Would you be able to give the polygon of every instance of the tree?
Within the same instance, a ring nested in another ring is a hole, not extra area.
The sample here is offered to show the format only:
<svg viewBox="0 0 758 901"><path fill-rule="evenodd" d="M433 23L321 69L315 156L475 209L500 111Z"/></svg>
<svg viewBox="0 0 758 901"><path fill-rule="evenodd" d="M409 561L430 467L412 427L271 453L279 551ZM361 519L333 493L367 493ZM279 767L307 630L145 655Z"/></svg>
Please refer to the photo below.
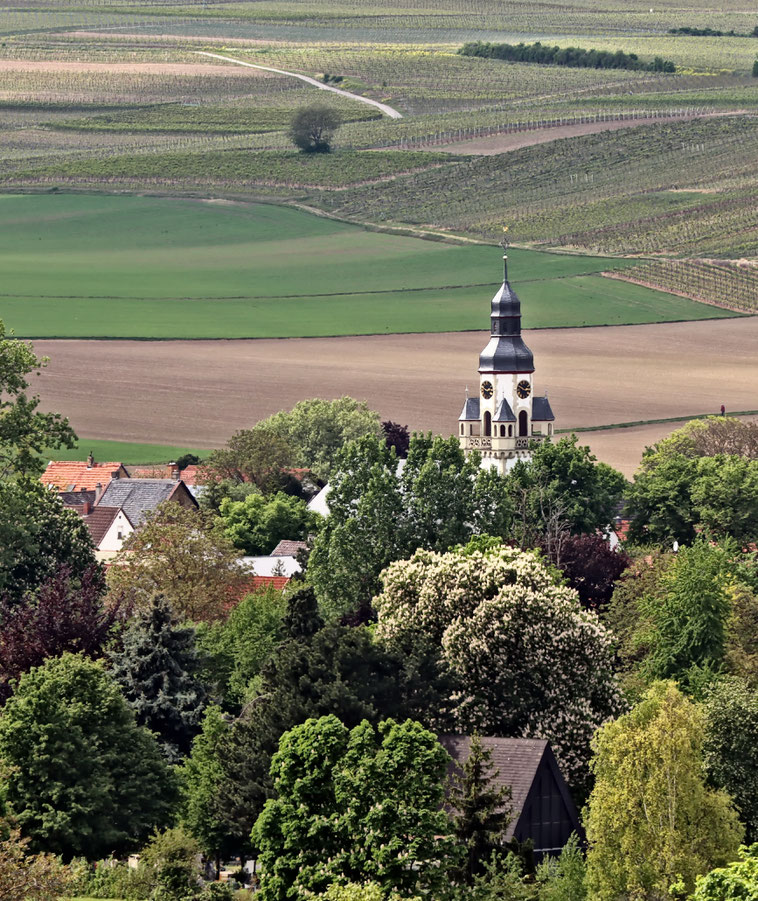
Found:
<svg viewBox="0 0 758 901"><path fill-rule="evenodd" d="M753 63L752 72L752 76L758 78L758 59L756 59ZM758 29L758 26L755 27Z"/></svg>
<svg viewBox="0 0 758 901"><path fill-rule="evenodd" d="M571 836L558 857L545 856L536 869L536 881L539 887L539 901L584 901L587 895L586 884L586 865L583 850L575 832Z"/></svg>
<svg viewBox="0 0 758 901"><path fill-rule="evenodd" d="M94 859L140 847L152 829L169 823L177 798L177 783L151 734L136 725L132 711L100 664L77 655L65 654L21 676L16 694L8 701L0 722L0 757L8 769L6 788L9 807L35 848L43 848L65 857L80 856Z"/></svg>
<svg viewBox="0 0 758 901"><path fill-rule="evenodd" d="M511 818L511 792L508 786L494 787L493 782L497 775L492 763L492 751L484 748L479 735L474 734L471 739L469 754L460 773L453 780L448 802L453 811L453 822L457 841L465 853L465 861L461 874L464 881L471 884L475 876L484 874L486 862L491 858L493 853L503 849L505 833Z"/></svg>
<svg viewBox="0 0 758 901"><path fill-rule="evenodd" d="M608 528L615 519L626 485L623 475L604 463L597 463L589 448L578 444L576 434L555 442L547 441L535 446L529 461L518 461L509 474L507 481L516 507L522 510L523 528L537 536L544 532L545 510L559 510L569 532L573 534L588 534ZM520 503L526 497L526 505Z"/></svg>
<svg viewBox="0 0 758 901"><path fill-rule="evenodd" d="M102 656L104 646L115 630L119 615L118 604L104 607L102 603L103 579L100 569L93 567L85 571L79 580L72 578L70 567L62 566L55 575L22 603L14 605L7 602L0 605L0 699L5 700L12 692L12 683L35 666L41 665L47 658L59 656L67 651L95 658Z"/></svg>
<svg viewBox="0 0 758 901"><path fill-rule="evenodd" d="M403 510L394 451L378 438L368 436L347 445L339 455L329 494L329 515L315 539L308 566L308 579L316 590L324 616L335 618L363 606L367 607L378 586L378 575L385 566L402 554L406 539L403 533Z"/></svg>
<svg viewBox="0 0 758 901"><path fill-rule="evenodd" d="M307 538L310 532L316 530L320 517L310 512L303 500L279 492L268 499L259 494L250 494L244 500L236 501L226 498L220 504L220 515L225 535L233 545L248 554L255 555L269 554L282 539L301 540Z"/></svg>
<svg viewBox="0 0 758 901"><path fill-rule="evenodd" d="M405 459L408 453L410 442L410 433L407 425L402 426L390 420L380 422L385 441L389 446L394 447L398 459Z"/></svg>
<svg viewBox="0 0 758 901"><path fill-rule="evenodd" d="M347 396L331 400L311 398L299 402L289 411L281 411L258 424L276 433L293 448L296 466L308 468L318 479L327 480L332 476L335 463L343 447L348 443L366 436L378 437L381 433L378 413L370 409L366 403Z"/></svg>
<svg viewBox="0 0 758 901"><path fill-rule="evenodd" d="M366 437L345 447L338 460L328 499L330 513L315 540L306 575L315 588L325 616L335 618L361 609L364 619L369 619L371 597L379 591L379 574L390 562L409 556L419 546L443 551L478 534L506 535L511 520L505 480L495 472L480 470L478 455L466 458L457 440L415 434L411 440L406 464L400 476L394 449L376 437Z"/></svg>
<svg viewBox="0 0 758 901"><path fill-rule="evenodd" d="M199 893L200 883L198 861L200 848L195 839L180 826L154 834L147 845L140 851L140 865L149 872L153 890L149 897L166 901L184 901Z"/></svg>
<svg viewBox="0 0 758 901"><path fill-rule="evenodd" d="M671 887L681 882L688 893L694 889L695 877L734 858L742 833L728 794L708 788L704 782L702 751L704 734L702 717L696 706L680 693L673 682L663 682L652 685L641 702L628 713L602 727L595 737L592 768L597 780L589 800L585 824L588 838L587 878L590 898L602 901L625 897L668 898Z"/></svg>
<svg viewBox="0 0 758 901"><path fill-rule="evenodd" d="M735 678L721 679L709 688L704 702L705 728L704 756L706 769L713 784L729 793L733 798L741 819L746 828L746 839L751 842L758 839L758 760L755 752L758 747L758 690L749 687L744 681Z"/></svg>
<svg viewBox="0 0 758 901"><path fill-rule="evenodd" d="M147 515L140 529L130 535L108 571L108 583L113 595L136 605L137 609L148 609L155 595L163 595L177 615L195 621L212 621L224 617L240 596L249 577L239 565L239 553L218 530L213 516L169 501L163 503Z"/></svg>
<svg viewBox="0 0 758 901"><path fill-rule="evenodd" d="M56 413L45 413L38 410L40 400L37 395L30 397L26 393L29 386L28 375L37 374L47 365L47 358L37 358L31 345L12 338L12 332L6 332L4 324L0 320L0 479L21 475L37 476L44 467L42 452L46 449L71 448L75 446L76 436L66 419Z"/></svg>
<svg viewBox="0 0 758 901"><path fill-rule="evenodd" d="M223 771L218 759L219 748L228 728L220 708L211 704L206 708L200 732L194 740L191 754L184 764L183 773L184 802L182 813L182 822L199 843L204 853L214 859L218 876L221 857L232 853L235 849L229 838L225 823L217 818L215 801L223 776Z"/></svg>
<svg viewBox="0 0 758 901"><path fill-rule="evenodd" d="M753 901L758 895L758 844L754 844L749 847L740 848L738 859L723 867L718 868L703 876L697 876L695 890L692 896L692 901ZM754 71L754 75L758 76L758 71Z"/></svg>
<svg viewBox="0 0 758 901"><path fill-rule="evenodd" d="M720 455L713 457L704 457L697 461L696 477L691 488L693 511L698 526L716 538L731 537L743 541L751 541L758 538L758 460L748 460L741 457Z"/></svg>
<svg viewBox="0 0 758 901"><path fill-rule="evenodd" d="M670 545L675 541L682 543L691 542L695 536L695 516L693 511L691 493L696 468L690 459L681 454L674 454L659 458L646 452L640 469L636 474L628 494L626 511L630 521L629 538L638 543L653 542Z"/></svg>
<svg viewBox="0 0 758 901"><path fill-rule="evenodd" d="M287 471L294 463L294 451L289 441L277 431L268 427L265 423L260 423L252 428L236 432L228 441L226 447L212 452L207 458L203 467L206 481L211 482L228 479L234 482L250 482L265 494L280 489L287 481Z"/></svg>
<svg viewBox="0 0 758 901"><path fill-rule="evenodd" d="M156 596L148 609L137 614L122 634L119 648L110 654L111 675L135 713L137 723L155 733L168 760L174 764L189 753L193 737L197 734L206 700L206 689L196 676L199 666L195 646L195 629L176 624L170 605L162 596Z"/></svg>
<svg viewBox="0 0 758 901"><path fill-rule="evenodd" d="M349 728L365 720L375 723L387 717L420 719L433 729L445 725L446 704L442 692L448 687L437 671L437 657L426 648L388 650L375 640L370 630L364 627L346 627L330 624L309 637L283 642L267 662L257 683L257 694L252 697L219 746L218 759L224 774L216 796L215 816L226 825L227 833L242 853L248 848L250 831L272 789L269 773L271 758L283 733L310 717L334 714Z"/></svg>
<svg viewBox="0 0 758 901"><path fill-rule="evenodd" d="M21 478L14 481L0 481L0 594L8 604L18 603L27 592L32 592L52 578L61 566L68 566L73 578L81 578L87 570L98 566L87 527L75 511L65 508L59 496L36 480Z"/></svg>
<svg viewBox="0 0 758 901"><path fill-rule="evenodd" d="M456 683L453 697L456 729L462 733L478 731L485 735L537 737L549 739L570 785L580 792L586 784L591 734L608 718L617 714L622 706L614 671L613 639L594 614L582 608L574 591L560 584L562 579L532 552L501 546L484 551L460 549L442 555L418 550L410 560L392 563L382 575L383 590L374 602L378 615L377 637L391 646L409 633L423 635L437 646Z"/></svg>
<svg viewBox="0 0 758 901"><path fill-rule="evenodd" d="M309 720L283 735L270 769L277 797L268 800L253 830L253 840L259 848L263 873L260 893L263 901L273 901L325 890L332 881L376 881L386 890L408 895L417 891L440 897L449 887L449 872L456 859L455 840L446 814L440 809L444 798L443 782L449 758L434 736L417 722L385 720L376 728L366 721L349 731L334 715Z"/></svg>
<svg viewBox="0 0 758 901"><path fill-rule="evenodd" d="M598 610L605 609L612 597L615 584L632 561L623 550L612 548L607 540L597 533L593 535L567 535L561 543L560 553L556 555L559 559L552 559L548 548L542 548L549 559L563 572L569 586L576 590L583 605L591 609Z"/></svg>
<svg viewBox="0 0 758 901"><path fill-rule="evenodd" d="M60 860L48 854L31 854L28 849L29 839L21 837L20 831L15 828L8 828L8 824L2 824L3 838L0 839L0 897L5 901L46 901L63 896L71 880L71 875L68 869L62 866Z"/></svg>
<svg viewBox="0 0 758 901"><path fill-rule="evenodd" d="M290 125L289 135L294 144L303 152L312 153L327 153L331 151L333 135L340 124L340 117L337 111L330 107L322 106L310 106L301 108L295 112Z"/></svg>
<svg viewBox="0 0 758 901"><path fill-rule="evenodd" d="M638 603L644 624L638 638L648 650L641 668L647 679L674 678L685 680L697 669L718 671L725 656L728 618L730 614L729 584L733 579L733 566L725 549L699 539L690 547L681 548L670 567L661 576L660 592L656 596L644 595Z"/></svg>
<svg viewBox="0 0 758 901"><path fill-rule="evenodd" d="M230 613L228 619L210 624L201 624L198 630L198 646L204 659L204 670L207 681L214 685L214 691L230 709L240 708L247 698L251 683L258 676L277 645L287 635L283 619L287 605L280 591L270 588L246 595Z"/></svg>

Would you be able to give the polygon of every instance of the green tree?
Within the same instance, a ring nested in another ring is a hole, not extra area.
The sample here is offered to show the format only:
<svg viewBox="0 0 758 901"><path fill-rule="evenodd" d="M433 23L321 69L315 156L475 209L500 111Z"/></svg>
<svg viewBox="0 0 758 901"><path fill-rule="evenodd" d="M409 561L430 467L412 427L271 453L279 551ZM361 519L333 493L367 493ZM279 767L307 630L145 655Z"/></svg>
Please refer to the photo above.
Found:
<svg viewBox="0 0 758 901"><path fill-rule="evenodd" d="M440 809L444 798L443 782L449 759L433 734L414 721L399 723L387 719L376 728L366 721L349 731L334 715L310 720L284 734L270 766L277 798L269 799L253 830L253 840L259 848L263 871L261 894L263 901L307 896L311 892L324 891L332 881L376 881L386 890L409 894L419 891L439 897L449 891L449 873L456 860L455 841L447 815Z"/></svg>
<svg viewBox="0 0 758 901"><path fill-rule="evenodd" d="M287 482L287 471L294 464L294 450L290 442L277 431L260 422L253 428L236 432L229 440L224 448L214 450L205 461L203 469L209 482L227 480L253 483L263 494L278 490Z"/></svg>
<svg viewBox="0 0 758 901"><path fill-rule="evenodd" d="M666 900L672 887L681 882L688 893L694 889L695 877L734 858L742 833L728 794L707 788L704 780L702 751L704 736L702 717L696 706L680 693L673 682L662 682L652 685L641 702L628 713L600 728L594 741L596 755L591 766L597 780L589 800L585 822L588 842L587 879L590 899L601 901L635 897Z"/></svg>
<svg viewBox="0 0 758 901"><path fill-rule="evenodd" d="M755 752L758 747L758 690L751 688L740 679L730 678L721 680L710 687L705 699L704 708L706 728L704 749L706 769L713 784L729 793L733 798L741 819L746 828L746 838L751 842L758 839L758 759Z"/></svg>
<svg viewBox="0 0 758 901"><path fill-rule="evenodd" d="M403 520L403 510L395 453L379 437L367 436L347 445L339 455L328 498L329 514L314 542L308 565L308 578L315 588L324 614L329 618L334 618L368 605L379 584L378 577L381 570L393 560L401 556L406 544Z"/></svg>
<svg viewBox="0 0 758 901"><path fill-rule="evenodd" d="M375 724L386 717L421 719L431 728L445 724L446 701L440 694L448 688L437 672L437 656L423 648L388 650L375 640L370 629L364 627L350 628L330 624L309 637L282 642L262 671L255 696L251 698L219 746L218 759L223 771L223 778L216 796L215 814L242 853L247 850L251 828L272 790L269 773L271 758L283 733L309 718L333 713L350 728L365 719Z"/></svg>
<svg viewBox="0 0 758 901"><path fill-rule="evenodd" d="M314 543L308 566L308 580L314 585L325 616L332 618L360 609L368 616L372 596L379 591L379 574L390 562L410 556L418 547L443 550L468 540L472 535L485 533L506 536L512 518L504 479L495 472L480 470L478 456L465 457L457 440L414 434L402 475L398 475L396 453L381 440L370 436L348 445L338 458L328 499L330 513Z"/></svg>
<svg viewBox="0 0 758 901"><path fill-rule="evenodd" d="M546 856L537 867L536 876L540 901L584 901L587 895L586 882L586 865L584 855L577 834L573 833L558 857Z"/></svg>
<svg viewBox="0 0 758 901"><path fill-rule="evenodd" d="M140 846L152 829L169 823L178 797L176 780L151 733L135 724L134 714L100 663L67 653L23 675L0 720L0 758L8 769L6 787L8 804L24 833L32 839L33 846L67 857L78 856L96 859L111 853L123 853Z"/></svg>
<svg viewBox="0 0 758 901"><path fill-rule="evenodd" d="M306 399L297 403L292 410L279 412L258 424L276 433L294 449L295 465L309 469L319 479L327 480L332 476L334 465L341 450L346 444L366 436L380 437L382 433L379 414L369 408L366 403L347 396L328 401L320 398Z"/></svg>
<svg viewBox="0 0 758 901"><path fill-rule="evenodd" d="M182 812L182 822L199 843L204 853L216 861L217 876L219 874L221 857L234 852L234 845L230 843L225 823L217 818L215 801L223 776L223 771L218 759L219 747L229 728L219 707L212 705L206 708L200 734L195 738L190 756L184 764L182 781L184 793L184 800Z"/></svg>
<svg viewBox="0 0 758 901"><path fill-rule="evenodd" d="M108 572L108 583L113 594L135 604L138 609L148 609L157 594L163 595L177 615L193 621L211 621L222 618L241 595L250 578L239 565L239 553L217 528L215 518L211 515L169 501L161 504L146 517L140 529L130 535Z"/></svg>
<svg viewBox="0 0 758 901"><path fill-rule="evenodd" d="M140 866L149 873L149 877L153 887L150 897L156 901L185 901L200 892L200 877L198 863L200 847L195 839L180 826L154 834L140 853Z"/></svg>
<svg viewBox="0 0 758 901"><path fill-rule="evenodd" d="M624 476L604 463L598 463L588 447L579 445L576 434L554 442L546 441L535 447L529 460L517 462L507 477L508 486L525 541L544 534L551 525L550 520L557 516L571 534L590 534L604 529L613 523L626 487Z"/></svg>
<svg viewBox="0 0 758 901"><path fill-rule="evenodd" d="M550 739L568 782L580 793L587 781L591 734L608 718L620 712L622 704L614 671L613 639L593 612L583 609L575 591L563 585L560 575L544 564L536 553L498 545L483 551L458 549L442 555L419 550L409 560L392 563L382 574L383 590L374 600L378 616L377 636L391 647L413 635L421 635L436 647L453 678L455 729L466 734L476 730L485 735L517 735Z"/></svg>
<svg viewBox="0 0 758 901"><path fill-rule="evenodd" d="M38 410L40 401L37 395L29 397L26 392L30 385L27 376L38 373L48 363L46 358L37 358L31 345L12 338L12 332L6 332L4 324L0 319L0 479L21 475L38 475L44 467L44 449L71 448L75 446L76 436L66 419L55 413L45 413Z"/></svg>
<svg viewBox="0 0 758 901"><path fill-rule="evenodd" d="M295 112L290 124L289 135L292 141L301 151L309 153L327 153L331 151L333 136L340 123L339 113L333 108L325 106L310 106L301 108Z"/></svg>
<svg viewBox="0 0 758 901"><path fill-rule="evenodd" d="M134 711L138 725L146 727L157 735L167 759L173 764L189 753L193 738L198 731L206 699L206 688L197 678L198 664L194 628L179 625L174 619L171 607L163 597L157 596L147 610L140 613L133 619L122 634L119 648L110 654L111 674Z"/></svg>
<svg viewBox="0 0 758 901"><path fill-rule="evenodd" d="M641 598L639 604L645 627L640 637L648 651L642 663L643 674L649 679L674 678L686 680L695 669L718 670L724 659L729 615L731 611L729 586L733 579L734 568L726 549L698 539L692 546L680 549L672 564L662 575L659 593L655 596L646 595Z"/></svg>
<svg viewBox="0 0 758 901"><path fill-rule="evenodd" d="M695 536L695 518L691 494L696 468L691 459L681 454L661 455L646 451L645 455L628 494L626 511L630 521L629 538L639 543L653 542L670 545L675 541L682 543L691 542Z"/></svg>
<svg viewBox="0 0 758 901"><path fill-rule="evenodd" d="M251 683L258 675L278 644L285 636L286 630L283 621L287 606L280 591L270 588L246 595L238 605L232 609L227 620L208 624L201 624L198 630L198 646L204 661L204 669L206 680L213 685L217 695L224 700L225 705L232 709L240 707L248 696Z"/></svg>
<svg viewBox="0 0 758 901"><path fill-rule="evenodd" d="M65 508L58 495L36 480L21 478L13 481L0 481L0 593L12 604L20 601L26 593L34 591L54 577L61 567L67 567L72 578L80 580L89 569L97 566L91 539L87 527L75 511Z"/></svg>
<svg viewBox="0 0 758 901"><path fill-rule="evenodd" d="M692 896L692 901L754 901L758 896L758 844L754 844L749 847L741 847L738 859L726 866L715 869L703 876L697 876L695 891ZM758 71L753 74L758 76Z"/></svg>
<svg viewBox="0 0 758 901"><path fill-rule="evenodd" d="M279 492L267 499L261 495L251 494L241 501L225 498L220 505L220 516L225 535L234 546L248 554L256 555L269 554L282 539L301 540L307 538L310 532L316 529L320 520L318 514L311 513L303 500Z"/></svg>
<svg viewBox="0 0 758 901"><path fill-rule="evenodd" d="M749 460L736 456L719 455L712 457L705 457L697 461L697 474L691 488L691 494L694 517L699 526L716 538L731 536L737 540L750 541L758 538L758 460Z"/></svg>
<svg viewBox="0 0 758 901"><path fill-rule="evenodd" d="M503 850L506 830L511 818L511 792L508 786L495 787L494 782L498 774L492 763L492 752L484 747L478 734L474 734L471 739L469 754L460 773L453 779L448 802L453 811L453 823L458 844L465 851L465 859L461 874L462 879L470 884L476 876L484 873L486 864L494 852Z"/></svg>

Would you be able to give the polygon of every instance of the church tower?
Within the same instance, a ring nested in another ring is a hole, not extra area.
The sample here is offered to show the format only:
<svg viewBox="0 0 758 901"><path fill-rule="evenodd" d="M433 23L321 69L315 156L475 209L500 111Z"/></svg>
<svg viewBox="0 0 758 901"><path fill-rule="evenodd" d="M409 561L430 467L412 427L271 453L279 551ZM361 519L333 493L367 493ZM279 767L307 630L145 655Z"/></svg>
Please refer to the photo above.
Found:
<svg viewBox="0 0 758 901"><path fill-rule="evenodd" d="M533 378L535 368L532 354L521 336L521 305L508 280L507 261L508 242L503 240L504 281L491 303L491 337L479 358L479 388L477 397L467 397L459 421L459 439L465 451L477 450L482 454L482 466L494 467L504 474L518 458L528 458L530 442L544 440L553 434L554 418L547 396L535 396Z"/></svg>

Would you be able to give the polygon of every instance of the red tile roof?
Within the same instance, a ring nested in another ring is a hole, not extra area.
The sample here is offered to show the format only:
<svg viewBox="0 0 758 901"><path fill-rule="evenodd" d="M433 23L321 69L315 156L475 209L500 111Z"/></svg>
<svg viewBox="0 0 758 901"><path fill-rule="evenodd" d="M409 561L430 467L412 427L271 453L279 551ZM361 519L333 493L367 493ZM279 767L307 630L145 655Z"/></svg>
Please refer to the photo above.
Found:
<svg viewBox="0 0 758 901"><path fill-rule="evenodd" d="M271 587L277 590L281 590L285 588L290 581L290 577L284 576L254 576L246 587L245 593L253 592L257 590L264 589Z"/></svg>
<svg viewBox="0 0 758 901"><path fill-rule="evenodd" d="M86 462L72 461L51 461L40 479L45 485L54 487L60 491L91 490L99 484L105 487L113 477L126 476L126 472L120 462L93 463L90 467Z"/></svg>
<svg viewBox="0 0 758 901"><path fill-rule="evenodd" d="M114 520L119 512L120 508L116 507L110 507L98 506L93 508L90 513L82 517L90 532L93 544L97 548L103 540Z"/></svg>

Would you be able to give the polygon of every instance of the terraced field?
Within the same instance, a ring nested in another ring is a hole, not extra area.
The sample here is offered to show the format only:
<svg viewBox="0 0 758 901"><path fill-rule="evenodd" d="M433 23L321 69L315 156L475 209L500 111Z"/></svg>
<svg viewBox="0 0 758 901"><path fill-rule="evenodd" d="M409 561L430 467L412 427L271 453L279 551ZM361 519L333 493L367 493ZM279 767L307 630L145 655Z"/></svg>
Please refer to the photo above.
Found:
<svg viewBox="0 0 758 901"><path fill-rule="evenodd" d="M21 337L195 338L280 337L455 331L481 328L488 320L487 302L502 277L499 249L488 246L453 244L380 233L282 206L139 197L20 195L0 197L0 228L6 236L0 254L3 273L0 316ZM650 322L729 316L730 312L603 276L602 272L634 265L630 260L512 250L510 265L524 303L526 324L544 327Z"/></svg>

